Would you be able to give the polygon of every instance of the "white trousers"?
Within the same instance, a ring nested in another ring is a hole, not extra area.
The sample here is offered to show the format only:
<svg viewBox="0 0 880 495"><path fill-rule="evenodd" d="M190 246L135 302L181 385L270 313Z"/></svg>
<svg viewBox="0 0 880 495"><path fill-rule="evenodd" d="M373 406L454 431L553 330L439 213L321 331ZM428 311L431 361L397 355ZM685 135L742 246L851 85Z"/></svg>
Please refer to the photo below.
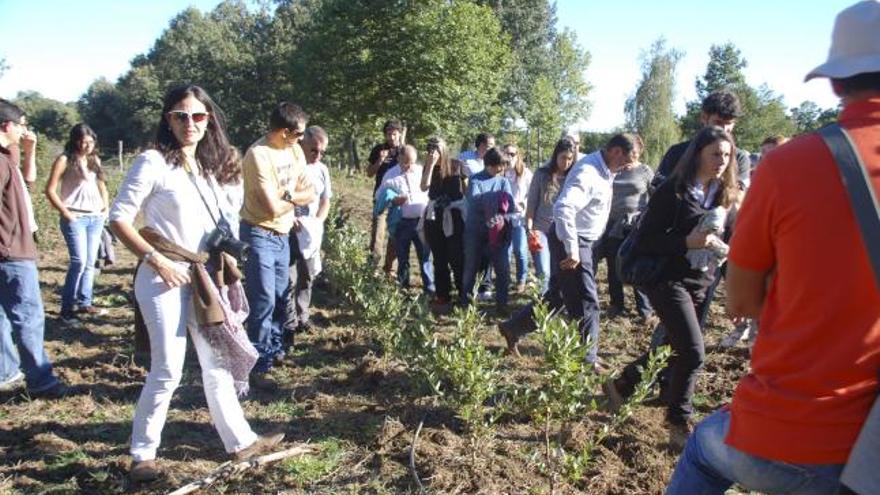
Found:
<svg viewBox="0 0 880 495"><path fill-rule="evenodd" d="M142 263L138 271L135 282L135 294L149 334L151 350L151 366L135 410L133 421L130 453L136 462L155 459L173 392L181 380L186 350L187 327L196 328L190 285L170 290L152 268ZM201 368L204 391L212 421L222 440L225 450L231 454L251 445L258 438L247 422L235 391L232 375L218 366L212 349L197 331L191 331L191 335Z"/></svg>

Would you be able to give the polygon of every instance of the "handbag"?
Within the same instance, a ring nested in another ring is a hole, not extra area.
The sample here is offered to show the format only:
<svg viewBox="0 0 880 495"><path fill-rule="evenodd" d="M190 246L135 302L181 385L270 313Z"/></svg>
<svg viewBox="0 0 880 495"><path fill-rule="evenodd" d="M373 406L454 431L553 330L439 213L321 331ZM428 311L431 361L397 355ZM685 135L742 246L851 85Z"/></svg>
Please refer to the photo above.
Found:
<svg viewBox="0 0 880 495"><path fill-rule="evenodd" d="M842 181L848 194L874 273L878 289L880 291L880 206L862 161L851 139L844 129L836 123L821 129L819 133L833 154L841 176ZM841 482L852 491L861 495L875 494L880 493L880 413L880 399L876 399L857 438L841 476Z"/></svg>
<svg viewBox="0 0 880 495"><path fill-rule="evenodd" d="M618 249L616 260L614 268L617 272L620 281L624 284L636 287L644 287L653 285L659 282L671 258L669 255L656 255L637 253L636 248L641 241L642 223L646 213L642 213L637 219L633 220L633 226L631 230L626 236ZM678 203L672 225L666 232L670 232L676 225L681 207L681 202Z"/></svg>

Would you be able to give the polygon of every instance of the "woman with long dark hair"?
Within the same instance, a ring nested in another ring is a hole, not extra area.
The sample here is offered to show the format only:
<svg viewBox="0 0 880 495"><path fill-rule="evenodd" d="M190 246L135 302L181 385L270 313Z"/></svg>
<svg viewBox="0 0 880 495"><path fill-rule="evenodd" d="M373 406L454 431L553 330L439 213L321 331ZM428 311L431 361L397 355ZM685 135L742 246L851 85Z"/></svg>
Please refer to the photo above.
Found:
<svg viewBox="0 0 880 495"><path fill-rule="evenodd" d="M281 442L283 433L260 438L251 430L239 403L233 377L218 359L215 351L197 327L194 314L193 289L185 262L173 261L155 249L133 226L134 219L140 212L145 226L153 229L170 242L190 252L205 252L207 238L217 227L217 219L225 218L224 211L231 208L221 187L238 182L237 173L232 173L237 166L225 132L225 121L222 111L202 88L193 85L174 88L165 97L154 149L139 154L121 187L110 211L111 224L119 239L141 259L135 279L135 295L149 334L151 351L151 365L134 414L130 450L133 460L130 475L134 481L148 481L160 475L155 460L172 395L182 376L188 327L201 366L203 387L212 421L220 436L226 451L238 458L246 458Z"/></svg>
<svg viewBox="0 0 880 495"><path fill-rule="evenodd" d="M421 189L428 192L430 202L426 212L424 227L425 236L433 257L436 292L435 307L442 312L448 309L451 302L451 292L453 277L458 297L462 295L464 249L463 240L464 223L462 215L464 194L466 190L466 180L461 172L461 161L450 158L445 141L437 137L428 138L426 146L426 156L421 181Z"/></svg>
<svg viewBox="0 0 880 495"><path fill-rule="evenodd" d="M92 305L92 300L96 261L108 202L108 195L100 160L96 149L97 134L87 125L81 122L72 128L62 154L54 161L45 189L45 193L50 203L60 214L60 229L67 245L70 260L62 293L61 318L68 322L75 320L78 313L98 315L101 311Z"/></svg>
<svg viewBox="0 0 880 495"><path fill-rule="evenodd" d="M542 284L542 293L547 292L551 271L558 269L551 266L548 242L548 233L553 221L553 206L565 180L567 174L576 159L577 147L571 139L563 138L557 142L550 159L547 163L536 170L530 183L526 202L525 217L527 234L533 246L540 245L540 249L534 250L533 255L536 275Z"/></svg>
<svg viewBox="0 0 880 495"><path fill-rule="evenodd" d="M666 418L670 431L670 444L680 450L691 432L689 421L693 413L692 399L698 371L702 366L705 356L704 342L699 321L699 310L716 269L714 258L694 256L695 252L722 244L720 232L704 229L704 217L711 215L720 208L729 210L739 199L736 172L736 149L732 136L720 127L709 126L698 132L670 176L651 197L639 227L641 234L634 248L635 253L669 257L659 282L643 288L667 332L666 340L674 353L668 364L670 371L665 397L667 404ZM613 407L619 407L627 396L631 395L640 378L640 369L648 362L646 354L625 367L620 378L606 383L604 389ZM698 259L709 259L709 263L694 263Z"/></svg>

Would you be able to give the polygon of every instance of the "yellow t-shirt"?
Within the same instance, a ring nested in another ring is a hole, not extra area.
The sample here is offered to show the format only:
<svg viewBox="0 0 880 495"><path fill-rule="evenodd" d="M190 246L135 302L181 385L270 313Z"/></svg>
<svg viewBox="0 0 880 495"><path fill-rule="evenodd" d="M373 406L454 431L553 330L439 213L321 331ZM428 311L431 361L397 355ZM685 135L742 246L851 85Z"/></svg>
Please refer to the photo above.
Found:
<svg viewBox="0 0 880 495"><path fill-rule="evenodd" d="M287 234L292 229L296 215L293 209L278 217L273 217L272 213L264 209L256 197L260 189L266 189L272 198L281 197L278 191L286 189L293 190L304 175L306 162L302 148L297 144L290 148L276 149L268 145L264 136L253 144L248 150L243 160L242 168L244 199L240 218L250 224L283 234Z"/></svg>

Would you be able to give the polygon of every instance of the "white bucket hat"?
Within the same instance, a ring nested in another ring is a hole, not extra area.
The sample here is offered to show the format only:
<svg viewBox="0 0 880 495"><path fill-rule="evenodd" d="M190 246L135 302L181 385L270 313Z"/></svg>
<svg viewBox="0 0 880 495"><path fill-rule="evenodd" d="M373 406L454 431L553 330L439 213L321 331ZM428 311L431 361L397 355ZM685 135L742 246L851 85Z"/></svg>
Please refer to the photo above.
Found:
<svg viewBox="0 0 880 495"><path fill-rule="evenodd" d="M832 35L832 41L827 61L806 74L805 81L818 77L823 77L839 79L870 72L880 72L880 1L874 0L865 0L849 7L838 14L836 18Z"/></svg>

